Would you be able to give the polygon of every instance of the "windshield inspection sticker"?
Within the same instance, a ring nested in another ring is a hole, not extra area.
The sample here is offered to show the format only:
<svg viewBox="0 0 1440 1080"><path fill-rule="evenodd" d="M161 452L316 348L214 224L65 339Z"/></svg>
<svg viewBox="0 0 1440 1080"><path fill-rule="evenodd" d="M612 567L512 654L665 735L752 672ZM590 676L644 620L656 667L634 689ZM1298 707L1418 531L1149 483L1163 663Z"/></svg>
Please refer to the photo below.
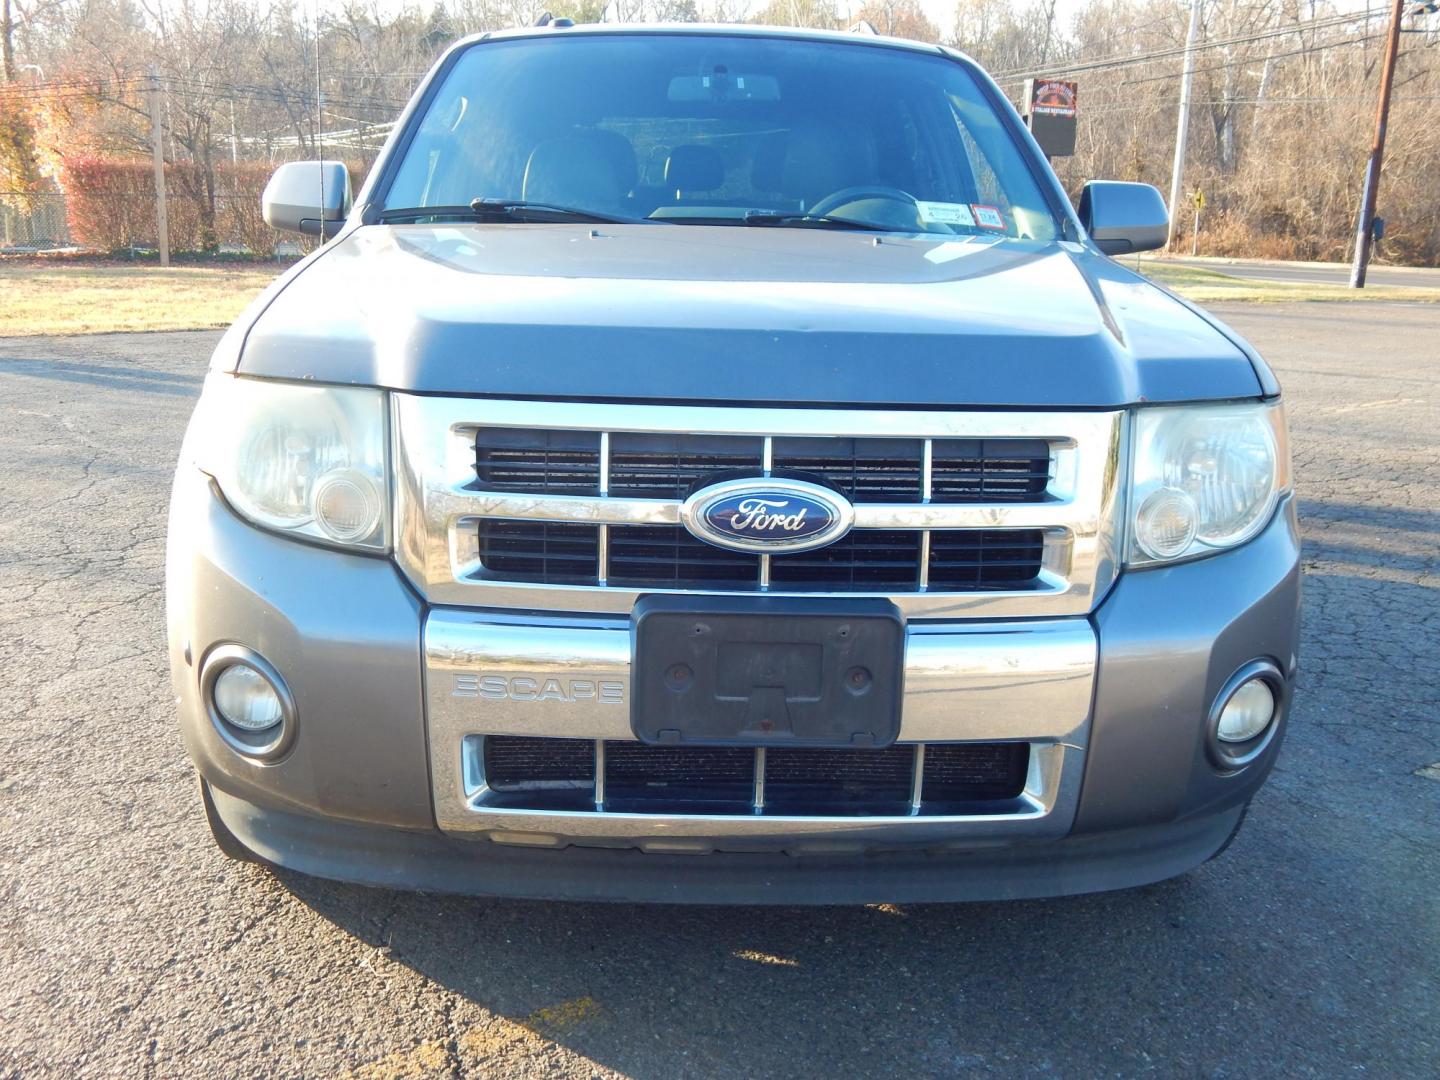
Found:
<svg viewBox="0 0 1440 1080"><path fill-rule="evenodd" d="M988 205L972 204L971 208L974 212L976 223L981 227L991 229L1005 230L1006 226L1003 215L997 207Z"/></svg>
<svg viewBox="0 0 1440 1080"><path fill-rule="evenodd" d="M918 201L917 206L923 222L967 226L975 226L975 220L968 205L951 203Z"/></svg>

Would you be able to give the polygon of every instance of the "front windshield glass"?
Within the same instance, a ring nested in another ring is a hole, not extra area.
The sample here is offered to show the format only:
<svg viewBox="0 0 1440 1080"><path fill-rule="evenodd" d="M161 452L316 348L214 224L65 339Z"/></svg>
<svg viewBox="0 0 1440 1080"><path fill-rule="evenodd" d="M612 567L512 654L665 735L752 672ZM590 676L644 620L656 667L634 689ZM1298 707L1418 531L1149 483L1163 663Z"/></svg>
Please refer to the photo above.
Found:
<svg viewBox="0 0 1440 1080"><path fill-rule="evenodd" d="M814 224L813 217L901 231L1053 240L1058 225L1014 141L965 67L947 58L894 48L775 37L683 34L577 35L477 43L459 56L422 119L385 199L385 208L464 207L476 199L524 201L613 216L679 224Z"/></svg>

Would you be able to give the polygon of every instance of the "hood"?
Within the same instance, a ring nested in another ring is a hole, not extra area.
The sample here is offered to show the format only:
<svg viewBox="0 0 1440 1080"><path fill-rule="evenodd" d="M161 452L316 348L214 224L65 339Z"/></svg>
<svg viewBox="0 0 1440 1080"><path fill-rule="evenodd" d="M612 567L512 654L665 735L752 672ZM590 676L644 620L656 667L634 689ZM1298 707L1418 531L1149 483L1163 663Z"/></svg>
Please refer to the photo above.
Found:
<svg viewBox="0 0 1440 1080"><path fill-rule="evenodd" d="M1255 369L1238 344L1185 305L1121 267L1076 245L973 237L900 237L854 232L746 227L636 225L369 225L349 232L312 258L264 303L245 338L238 368L243 374L379 386L407 391L553 399L910 406L1116 407L1138 402L1254 397L1262 392Z"/></svg>

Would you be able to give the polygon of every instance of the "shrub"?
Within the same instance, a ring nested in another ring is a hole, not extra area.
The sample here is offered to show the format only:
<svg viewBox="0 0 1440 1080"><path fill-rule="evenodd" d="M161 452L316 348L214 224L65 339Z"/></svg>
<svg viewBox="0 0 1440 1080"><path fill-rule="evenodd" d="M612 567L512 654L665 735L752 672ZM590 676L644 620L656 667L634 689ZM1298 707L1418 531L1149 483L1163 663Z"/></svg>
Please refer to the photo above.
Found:
<svg viewBox="0 0 1440 1080"><path fill-rule="evenodd" d="M283 235L263 223L260 196L275 166L261 162L223 163L215 166L213 202L207 191L203 171L196 162L178 162L165 165L169 240L172 252L215 252L219 246L238 246L256 256L271 257ZM71 236L78 245L105 252L157 245L153 164L149 161L73 155L64 159L63 184ZM352 183L356 183L357 168L351 164Z"/></svg>

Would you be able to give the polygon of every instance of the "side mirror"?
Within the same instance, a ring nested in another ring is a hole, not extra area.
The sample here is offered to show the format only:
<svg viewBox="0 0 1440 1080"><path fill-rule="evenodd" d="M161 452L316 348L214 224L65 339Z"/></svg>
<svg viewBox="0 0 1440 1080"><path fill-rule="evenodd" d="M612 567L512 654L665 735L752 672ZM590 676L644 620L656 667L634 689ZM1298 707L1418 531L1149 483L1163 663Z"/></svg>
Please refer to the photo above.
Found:
<svg viewBox="0 0 1440 1080"><path fill-rule="evenodd" d="M351 208L352 196L349 174L343 163L335 161L304 161L284 164L270 178L261 197L264 222L274 228L327 239L338 233Z"/></svg>
<svg viewBox="0 0 1440 1080"><path fill-rule="evenodd" d="M1168 240L1169 218L1162 195L1154 186L1141 183L1109 181L1091 181L1083 188L1078 211L1080 221L1094 243L1106 254L1113 255L1163 248Z"/></svg>

